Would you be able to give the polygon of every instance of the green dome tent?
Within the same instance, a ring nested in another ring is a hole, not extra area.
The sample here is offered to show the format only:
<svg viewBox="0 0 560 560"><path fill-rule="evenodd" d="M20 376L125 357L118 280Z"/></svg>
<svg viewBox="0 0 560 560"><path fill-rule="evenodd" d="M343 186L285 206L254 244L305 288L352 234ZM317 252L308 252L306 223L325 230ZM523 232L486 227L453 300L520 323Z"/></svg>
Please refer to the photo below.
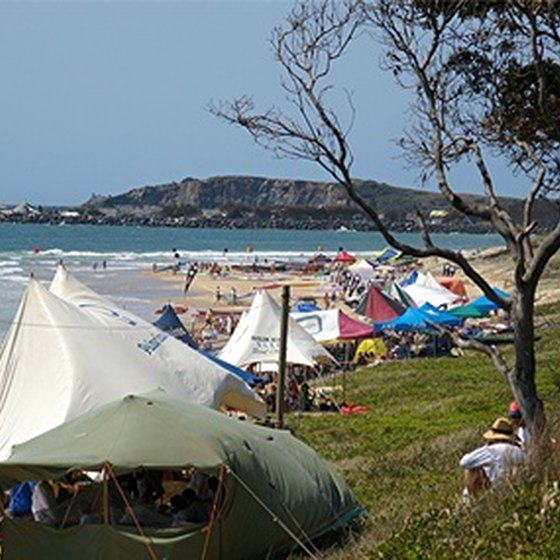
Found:
<svg viewBox="0 0 560 560"><path fill-rule="evenodd" d="M160 390L146 395L126 397L98 408L14 448L10 458L0 463L0 482L4 488L19 481L55 479L75 469L112 471L116 476L129 473L140 467L156 470L177 470L193 467L209 475L219 475L223 482L224 498L217 521L179 528L139 530L105 523L56 528L24 519L4 519L3 560L20 558L49 560L148 559L208 559L247 560L273 557L332 529L341 528L362 513L346 485L314 451L287 432L263 427L231 418L202 406L178 400Z"/></svg>

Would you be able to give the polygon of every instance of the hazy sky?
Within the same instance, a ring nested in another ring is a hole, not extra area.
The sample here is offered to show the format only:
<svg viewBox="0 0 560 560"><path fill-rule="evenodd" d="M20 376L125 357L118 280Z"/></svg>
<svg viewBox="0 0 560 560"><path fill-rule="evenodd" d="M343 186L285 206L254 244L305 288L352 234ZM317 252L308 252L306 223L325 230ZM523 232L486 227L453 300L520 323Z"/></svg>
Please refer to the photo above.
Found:
<svg viewBox="0 0 560 560"><path fill-rule="evenodd" d="M279 66L274 60L269 41L272 28L281 23L292 5L291 0L138 2L8 2L0 0L0 203L16 203L24 199L35 204L80 205L93 194L119 194L132 188L180 180L185 177L204 178L223 175L242 175L321 180L332 180L312 163L278 159L254 144L248 134L213 117L206 109L208 102L251 94L261 109L282 101ZM353 93L358 116L351 138L356 157L353 176L417 188L415 171L406 170L392 139L397 138L406 122L406 96L378 66L378 53L364 40L356 46L336 77ZM457 176L460 189L473 192L476 188L468 175ZM503 187L502 194L518 194L509 186Z"/></svg>

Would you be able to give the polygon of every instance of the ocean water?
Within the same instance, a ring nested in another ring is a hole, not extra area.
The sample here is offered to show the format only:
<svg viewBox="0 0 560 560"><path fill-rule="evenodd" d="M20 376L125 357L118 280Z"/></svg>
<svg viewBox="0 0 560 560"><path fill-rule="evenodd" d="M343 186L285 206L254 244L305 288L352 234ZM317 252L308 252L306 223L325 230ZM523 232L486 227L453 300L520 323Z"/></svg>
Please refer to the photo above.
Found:
<svg viewBox="0 0 560 560"><path fill-rule="evenodd" d="M176 297L167 284L139 273L151 269L153 265L166 266L173 264L175 250L183 261L201 261L225 263L249 263L265 260L300 263L319 251L333 257L340 248L361 256L369 256L387 246L381 235L374 232L336 231L199 229L74 225L14 224L0 223L0 339L2 340L12 320L31 273L45 283L50 282L58 263L62 261L73 274L93 289L149 320L153 320L153 294L157 293L159 299ZM450 248L469 250L481 249L502 244L500 237L493 235L441 234L433 236L434 242ZM416 234L403 234L398 237L408 243L420 245L420 237Z"/></svg>

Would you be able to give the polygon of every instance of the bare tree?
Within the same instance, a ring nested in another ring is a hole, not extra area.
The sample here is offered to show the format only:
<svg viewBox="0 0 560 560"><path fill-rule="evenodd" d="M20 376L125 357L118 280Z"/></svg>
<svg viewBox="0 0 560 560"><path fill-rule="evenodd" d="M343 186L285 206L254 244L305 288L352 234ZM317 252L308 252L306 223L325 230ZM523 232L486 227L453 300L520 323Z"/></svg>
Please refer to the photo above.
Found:
<svg viewBox="0 0 560 560"><path fill-rule="evenodd" d="M560 10L554 2L531 0L511 0L507 2L474 2L470 0L378 0L372 3L361 0L307 0L297 3L284 24L273 31L272 45L285 77L286 108L257 112L250 96L209 107L214 114L249 131L255 141L282 157L307 159L320 165L371 219L390 245L417 258L438 256L455 263L493 301L510 314L514 331L515 353L511 364L506 361L495 347L482 347L510 386L534 435L540 435L545 424L544 410L536 388L534 309L536 288L549 259L560 247L560 222L535 242L538 221L534 211L536 198L556 197L560 183L560 81L558 20ZM351 173L353 158L349 140L354 114L351 97L347 96L348 117L344 125L330 103L332 92L331 71L355 39L366 32L386 47L383 65L393 73L400 86L414 90L413 126L405 132L400 142L410 163L419 167L424 180L434 178L441 193L451 207L468 216L487 221L504 240L512 262L514 288L510 299L499 296L460 251L435 246L421 215L422 248L404 244L388 230L379 214L365 199ZM489 155L502 158L529 184L522 220L516 222L501 204L492 177ZM485 195L483 203L458 194L448 174L456 165L473 165Z"/></svg>

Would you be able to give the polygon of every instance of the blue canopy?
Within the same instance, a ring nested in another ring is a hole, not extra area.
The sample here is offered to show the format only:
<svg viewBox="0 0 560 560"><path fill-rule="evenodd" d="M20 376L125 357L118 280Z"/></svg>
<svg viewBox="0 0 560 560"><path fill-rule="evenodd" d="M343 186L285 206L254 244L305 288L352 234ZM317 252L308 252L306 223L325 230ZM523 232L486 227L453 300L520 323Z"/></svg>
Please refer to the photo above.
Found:
<svg viewBox="0 0 560 560"><path fill-rule="evenodd" d="M201 353L214 362L238 377L245 381L248 385L253 386L258 379L257 377L250 373L242 369L219 358L213 354L207 351L200 350Z"/></svg>
<svg viewBox="0 0 560 560"><path fill-rule="evenodd" d="M401 316L391 320L374 324L374 331L379 332L384 330L407 331L433 330L433 325L448 327L460 326L464 322L462 318L454 316L449 313L438 310L429 304L425 304L420 308L408 308Z"/></svg>
<svg viewBox="0 0 560 560"><path fill-rule="evenodd" d="M485 295L481 295L481 296L474 300L468 304L482 311L488 312L497 310L501 308L497 304L492 301ZM498 295L505 299L510 299L511 295L500 289L496 287L492 287L492 290Z"/></svg>
<svg viewBox="0 0 560 560"><path fill-rule="evenodd" d="M153 322L154 325L165 332L178 339L189 346L194 349L198 349L198 345L186 329L174 310L171 304L165 304L162 313L158 319Z"/></svg>
<svg viewBox="0 0 560 560"><path fill-rule="evenodd" d="M168 304L164 306L162 314L153 324L162 330L201 353L209 359L243 380L248 384L252 386L256 382L256 377L248 372L215 356L209 352L204 351L200 349L175 312L172 306Z"/></svg>
<svg viewBox="0 0 560 560"><path fill-rule="evenodd" d="M294 312L306 312L319 311L320 309L318 305L313 301L309 301L303 300L296 303L293 307L291 311Z"/></svg>

